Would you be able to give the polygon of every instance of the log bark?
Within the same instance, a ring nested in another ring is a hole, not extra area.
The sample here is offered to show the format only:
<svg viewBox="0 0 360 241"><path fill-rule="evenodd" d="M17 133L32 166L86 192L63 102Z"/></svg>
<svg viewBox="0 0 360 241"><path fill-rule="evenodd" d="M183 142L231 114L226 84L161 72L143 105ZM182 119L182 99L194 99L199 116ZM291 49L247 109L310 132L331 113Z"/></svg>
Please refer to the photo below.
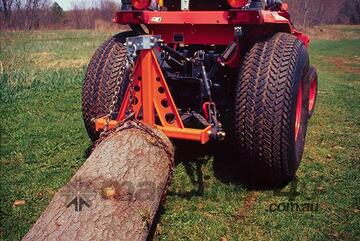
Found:
<svg viewBox="0 0 360 241"><path fill-rule="evenodd" d="M173 164L173 147L167 137L159 131L151 131L139 123L128 121L98 144L88 159L72 178L68 184L59 190L47 208L24 238L24 240L146 240L152 223L166 191L171 176Z"/></svg>

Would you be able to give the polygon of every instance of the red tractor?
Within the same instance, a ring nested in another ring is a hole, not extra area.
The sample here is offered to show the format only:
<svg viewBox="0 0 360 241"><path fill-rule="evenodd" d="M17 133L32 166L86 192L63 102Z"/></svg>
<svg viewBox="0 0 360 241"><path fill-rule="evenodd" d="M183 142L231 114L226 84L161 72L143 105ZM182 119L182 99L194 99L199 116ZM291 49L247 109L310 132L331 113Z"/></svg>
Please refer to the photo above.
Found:
<svg viewBox="0 0 360 241"><path fill-rule="evenodd" d="M86 128L90 137L93 141L125 119L133 118L155 128L162 130L169 138L197 142L204 144L221 142L235 150L241 160L241 155L246 155L249 166L258 167L255 178L270 186L279 186L289 181L295 175L302 157L308 121L314 110L317 92L317 76L315 68L310 66L308 52L309 37L296 30L291 22L287 5L278 0L267 0L265 4L260 0L152 0L122 0L122 9L113 19L114 23L130 26L131 31L122 32L109 39L95 53L89 65L83 85L83 115Z"/></svg>

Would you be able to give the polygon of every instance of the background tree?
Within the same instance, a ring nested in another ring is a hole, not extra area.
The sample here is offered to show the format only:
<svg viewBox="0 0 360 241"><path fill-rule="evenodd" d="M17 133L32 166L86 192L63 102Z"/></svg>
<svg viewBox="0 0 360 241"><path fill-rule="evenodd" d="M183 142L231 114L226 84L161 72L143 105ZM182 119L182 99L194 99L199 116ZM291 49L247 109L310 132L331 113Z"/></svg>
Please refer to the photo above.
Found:
<svg viewBox="0 0 360 241"><path fill-rule="evenodd" d="M54 2L50 9L52 22L53 23L57 24L63 22L65 15L64 11L60 5L56 2Z"/></svg>
<svg viewBox="0 0 360 241"><path fill-rule="evenodd" d="M100 11L101 19L107 20L111 21L113 14L118 10L119 6L114 1L110 0L99 0L97 4L98 5L97 7Z"/></svg>
<svg viewBox="0 0 360 241"><path fill-rule="evenodd" d="M360 24L360 1L358 0L349 0L347 1L346 1L340 13L339 20L341 22L353 24Z"/></svg>
<svg viewBox="0 0 360 241"><path fill-rule="evenodd" d="M347 0L325 0L327 1L319 0L286 0L290 7L290 12L293 20L295 24L300 25L304 27L307 27L319 24L329 24L338 23L338 18L340 11L344 5Z"/></svg>
<svg viewBox="0 0 360 241"><path fill-rule="evenodd" d="M1 12L0 21L0 28L7 27L11 25L12 14L13 0L1 0L0 3L0 14Z"/></svg>
<svg viewBox="0 0 360 241"><path fill-rule="evenodd" d="M89 29L93 29L97 27L97 22L106 27L112 26L111 22L114 12L116 12L120 6L120 0L73 0L72 5L72 10L64 12L58 3L53 3L54 0L0 0L0 28L15 29L30 29L64 27L79 29L84 28ZM321 24L360 24L360 0L285 0L283 1L290 5L290 13L293 21L297 26L308 27ZM60 21L67 24L59 25Z"/></svg>

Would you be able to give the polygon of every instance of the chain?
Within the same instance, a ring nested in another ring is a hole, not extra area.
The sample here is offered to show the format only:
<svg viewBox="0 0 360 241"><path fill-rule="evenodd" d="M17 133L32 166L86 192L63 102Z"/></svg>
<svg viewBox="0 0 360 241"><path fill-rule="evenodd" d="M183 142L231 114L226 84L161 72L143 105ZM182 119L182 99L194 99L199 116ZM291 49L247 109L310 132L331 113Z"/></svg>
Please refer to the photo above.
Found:
<svg viewBox="0 0 360 241"><path fill-rule="evenodd" d="M118 103L119 94L121 89L121 85L123 81L124 77L123 76L127 68L127 57L124 62L122 64L120 68L119 74L119 78L117 80L111 100L109 108L109 112L107 116L106 117L106 122L104 126L103 130L100 134L100 138L108 131L109 125L110 122L116 106L117 101Z"/></svg>
<svg viewBox="0 0 360 241"><path fill-rule="evenodd" d="M129 92L130 90L129 102L127 111L130 116L133 112L134 96L134 75L135 61L137 48L136 45L130 42L126 44L128 48L127 57L130 71L129 78Z"/></svg>
<svg viewBox="0 0 360 241"><path fill-rule="evenodd" d="M120 68L119 74L119 78L117 80L114 90L109 108L109 112L107 116L106 117L106 122L104 126L103 130L100 134L100 138L108 132L110 122L119 98L119 94L121 90L121 86L124 79L124 74L125 76L127 69L129 72L129 83L130 95L128 109L128 113L126 114L130 114L134 111L133 110L132 106L134 101L133 92L134 94L133 74L135 63L134 58L135 60L136 54L136 47L131 48L132 51L128 51L125 58Z"/></svg>
<svg viewBox="0 0 360 241"><path fill-rule="evenodd" d="M130 71L129 76L129 90L130 94L129 99L129 103L127 109L127 111L129 115L133 113L134 95L134 75L133 71L135 66L135 63L133 57L130 56L129 59L129 67Z"/></svg>

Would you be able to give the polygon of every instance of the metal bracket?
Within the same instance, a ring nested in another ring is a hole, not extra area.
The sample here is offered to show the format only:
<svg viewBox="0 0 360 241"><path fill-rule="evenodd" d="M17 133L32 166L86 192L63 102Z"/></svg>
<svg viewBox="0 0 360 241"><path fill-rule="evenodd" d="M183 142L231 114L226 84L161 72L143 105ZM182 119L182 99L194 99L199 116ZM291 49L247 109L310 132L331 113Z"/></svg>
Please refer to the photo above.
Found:
<svg viewBox="0 0 360 241"><path fill-rule="evenodd" d="M186 11L190 10L190 0L181 0L181 9L182 11Z"/></svg>
<svg viewBox="0 0 360 241"><path fill-rule="evenodd" d="M128 52L130 53L135 52L141 50L148 50L153 48L156 47L159 42L163 42L161 40L161 36L159 35L153 36L155 35L142 35L140 36L132 37L128 37L126 40L126 44Z"/></svg>
<svg viewBox="0 0 360 241"><path fill-rule="evenodd" d="M244 33L243 34L243 30L242 26L235 26L234 29L234 36L237 37L242 37Z"/></svg>

